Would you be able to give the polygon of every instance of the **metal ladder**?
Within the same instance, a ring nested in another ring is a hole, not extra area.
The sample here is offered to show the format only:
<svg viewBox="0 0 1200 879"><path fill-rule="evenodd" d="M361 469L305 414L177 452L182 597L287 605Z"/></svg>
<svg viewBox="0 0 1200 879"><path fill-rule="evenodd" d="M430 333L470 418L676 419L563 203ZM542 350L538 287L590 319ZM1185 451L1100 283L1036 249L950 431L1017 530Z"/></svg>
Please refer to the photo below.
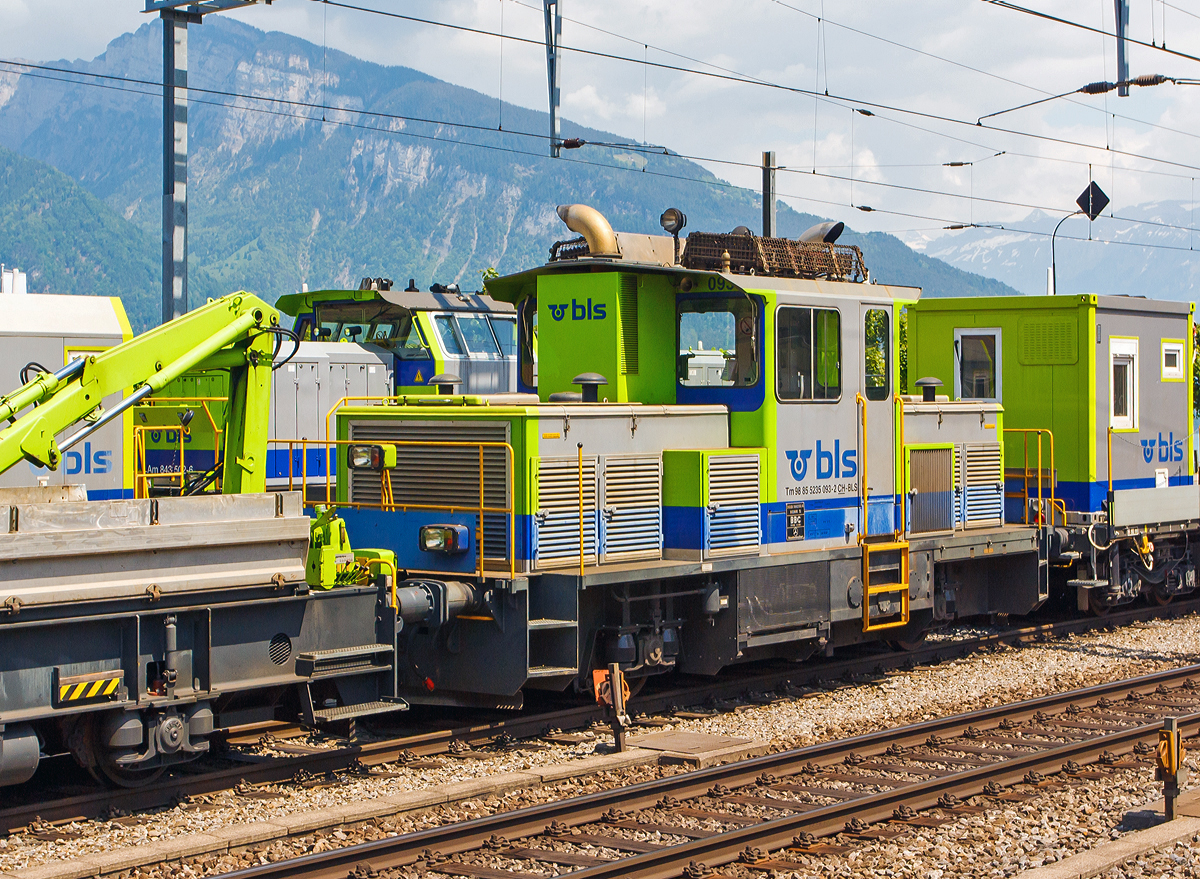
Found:
<svg viewBox="0 0 1200 879"><path fill-rule="evenodd" d="M862 574L863 588L862 607L863 633L906 626L910 620L909 569L909 544L907 540L895 540L884 543L862 543ZM898 592L900 596L900 613L889 612L883 616L883 621L877 622L872 620L870 604L872 598Z"/></svg>

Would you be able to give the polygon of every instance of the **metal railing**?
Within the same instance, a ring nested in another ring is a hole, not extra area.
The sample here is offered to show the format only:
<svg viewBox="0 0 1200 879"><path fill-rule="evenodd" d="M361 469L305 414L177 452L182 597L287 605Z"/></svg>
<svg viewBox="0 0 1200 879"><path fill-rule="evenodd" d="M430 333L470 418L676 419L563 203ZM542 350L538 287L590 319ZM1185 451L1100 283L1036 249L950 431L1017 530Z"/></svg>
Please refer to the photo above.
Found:
<svg viewBox="0 0 1200 879"><path fill-rule="evenodd" d="M165 479L176 483L181 495L184 490L188 472L185 460L185 439L192 434L188 425L134 425L133 437L134 449L134 499L147 499L156 479ZM156 431L179 431L179 464L177 470L162 470L152 473L148 472L146 436ZM212 451L215 464L221 461L223 428L219 427L209 407L209 403L228 403L228 397L150 397L134 411L172 406L186 406L199 403L213 432L214 442ZM219 468L212 484L214 492L220 493L220 473Z"/></svg>
<svg viewBox="0 0 1200 879"><path fill-rule="evenodd" d="M515 453L510 443L496 441L356 440L320 440L277 438L268 440L268 445L287 446L288 468L288 491L301 490L305 506L312 506L308 494L308 449L325 448L324 480L326 487L325 501L328 506L355 509L376 509L388 512L404 512L415 510L475 514L476 520L477 563L474 576L483 579L487 561L503 561L510 578L514 578L516 573L515 544L515 514L514 493L511 489L509 474L515 474ZM352 445L386 445L400 448L455 449L469 448L477 450L478 470L478 502L472 505L396 502L389 468L380 470L380 503L349 500L350 485L345 486L347 500L341 501L333 496L329 450ZM485 500L484 450L489 448L504 449L506 460L504 493L508 502L503 506L488 505ZM508 531L505 556L486 556L483 529L485 515L507 515ZM444 570L408 568L408 572L446 574ZM296 474L297 449L299 453L300 473Z"/></svg>
<svg viewBox="0 0 1200 879"><path fill-rule="evenodd" d="M1034 524L1048 524L1053 525L1056 514L1061 513L1063 522L1066 518L1065 503L1056 498L1056 487L1057 475L1055 467L1054 440L1052 432L1048 429L1034 428L1003 428L1003 434L1021 434L1023 439L1023 464L1022 471L1023 489L1020 494L1005 492L1005 496L1019 496L1023 498L1022 524L1029 525L1030 476L1029 459L1030 449L1029 438L1031 434L1036 435L1037 467L1036 471L1037 505L1037 520ZM1050 515L1047 523L1046 506L1047 496L1043 489L1043 453L1042 438L1043 434L1049 438L1049 472L1046 476Z"/></svg>

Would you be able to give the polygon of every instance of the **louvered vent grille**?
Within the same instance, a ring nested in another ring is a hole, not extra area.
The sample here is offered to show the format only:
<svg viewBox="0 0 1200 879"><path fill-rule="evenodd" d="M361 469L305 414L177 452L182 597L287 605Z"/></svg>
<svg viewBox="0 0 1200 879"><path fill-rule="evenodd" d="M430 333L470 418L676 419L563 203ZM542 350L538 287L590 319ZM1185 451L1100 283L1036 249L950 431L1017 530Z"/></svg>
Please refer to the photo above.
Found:
<svg viewBox="0 0 1200 879"><path fill-rule="evenodd" d="M636 275L621 274L618 279L618 304L620 327L619 368L622 375L638 375L639 352L638 327L638 303L637 280Z"/></svg>
<svg viewBox="0 0 1200 879"><path fill-rule="evenodd" d="M954 521L956 528L964 523L964 494L963 487L964 481L962 473L963 457L960 446L954 446L953 474L954 484Z"/></svg>
<svg viewBox="0 0 1200 879"><path fill-rule="evenodd" d="M479 507L479 448L466 446L402 446L397 446L397 465L390 473L395 505L402 507L407 504L436 505L468 510ZM453 422L372 420L350 423L349 438L357 442L399 443L404 442L509 442L508 422ZM501 447L484 447L483 452L484 506L496 508L507 508L511 495L507 451ZM489 513L484 515L484 554L487 559L507 559L509 554L508 515L501 513ZM381 502L380 475L376 472L351 470L349 496L351 502L377 505Z"/></svg>
<svg viewBox="0 0 1200 879"><path fill-rule="evenodd" d="M579 464L577 458L541 458L538 464L537 477L538 511L536 515L537 528L536 565L542 567L577 563L579 558L580 518ZM583 459L583 538L585 563L595 563L597 458Z"/></svg>
<svg viewBox="0 0 1200 879"><path fill-rule="evenodd" d="M967 444L965 448L965 472L966 520L967 526L981 526L1001 523L1003 514L1003 482L1001 449L999 444Z"/></svg>
<svg viewBox="0 0 1200 879"><path fill-rule="evenodd" d="M604 561L660 558L662 550L662 518L661 495L662 471L660 459L655 457L605 458L603 472Z"/></svg>
<svg viewBox="0 0 1200 879"><path fill-rule="evenodd" d="M759 547L761 539L759 504L759 460L757 456L731 456L710 456L709 464L708 555L740 554Z"/></svg>
<svg viewBox="0 0 1200 879"><path fill-rule="evenodd" d="M909 455L911 498L911 532L916 533L953 530L954 521L954 483L953 474L954 452L953 448L911 449Z"/></svg>

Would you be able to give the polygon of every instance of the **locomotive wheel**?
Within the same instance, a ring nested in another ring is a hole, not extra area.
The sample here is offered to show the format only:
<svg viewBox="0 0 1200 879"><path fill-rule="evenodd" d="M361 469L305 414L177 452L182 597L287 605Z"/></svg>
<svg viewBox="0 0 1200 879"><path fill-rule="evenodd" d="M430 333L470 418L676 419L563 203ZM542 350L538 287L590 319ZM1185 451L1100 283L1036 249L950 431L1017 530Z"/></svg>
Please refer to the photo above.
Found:
<svg viewBox="0 0 1200 879"><path fill-rule="evenodd" d="M644 688L650 677L648 675L630 679L627 679L629 694L631 698L638 695Z"/></svg>
<svg viewBox="0 0 1200 879"><path fill-rule="evenodd" d="M1170 603L1173 599L1174 595L1166 591L1163 585L1156 584L1152 584L1148 593L1147 593L1149 601L1158 606L1164 606Z"/></svg>
<svg viewBox="0 0 1200 879"><path fill-rule="evenodd" d="M892 650L896 652L910 652L915 650L925 641L928 630L923 630L910 634L907 638L889 640L887 643Z"/></svg>
<svg viewBox="0 0 1200 879"><path fill-rule="evenodd" d="M97 765L87 767L89 774L99 782L113 786L130 789L142 787L159 779L165 771L164 766L141 770L131 769L116 763L114 753L99 742L99 723L93 720L89 723L93 746L93 756Z"/></svg>
<svg viewBox="0 0 1200 879"><path fill-rule="evenodd" d="M1099 617L1105 616L1109 613L1111 606L1103 602L1097 589L1088 589L1088 599L1089 609L1092 615Z"/></svg>

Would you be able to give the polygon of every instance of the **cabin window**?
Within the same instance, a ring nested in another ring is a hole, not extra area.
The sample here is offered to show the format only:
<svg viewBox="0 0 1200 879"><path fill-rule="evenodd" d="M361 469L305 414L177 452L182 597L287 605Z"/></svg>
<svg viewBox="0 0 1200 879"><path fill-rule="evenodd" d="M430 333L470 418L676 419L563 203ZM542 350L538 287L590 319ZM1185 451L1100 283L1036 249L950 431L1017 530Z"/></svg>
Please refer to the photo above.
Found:
<svg viewBox="0 0 1200 879"><path fill-rule="evenodd" d="M486 315L478 314L461 314L457 316L458 326L466 345L467 351L473 355L496 357L500 353L495 336L493 335L490 323Z"/></svg>
<svg viewBox="0 0 1200 879"><path fill-rule="evenodd" d="M503 357L516 357L516 324L515 317L493 317L490 320Z"/></svg>
<svg viewBox="0 0 1200 879"><path fill-rule="evenodd" d="M880 309L867 309L864 319L864 393L867 400L880 401L888 399L890 391L889 384L890 344L890 323L887 311Z"/></svg>
<svg viewBox="0 0 1200 879"><path fill-rule="evenodd" d="M691 387L747 387L755 385L758 379L758 357L756 333L756 308L747 296L725 298L702 298L681 300L678 307L678 354L677 375L679 384Z"/></svg>
<svg viewBox="0 0 1200 879"><path fill-rule="evenodd" d="M955 393L957 398L963 400L983 400L998 401L1002 400L1001 332L998 328L976 329L955 329L955 354L957 369L955 375Z"/></svg>
<svg viewBox="0 0 1200 879"><path fill-rule="evenodd" d="M525 387L535 389L537 385L537 301L535 296L529 296L521 301L519 306L520 354L519 358L520 372L520 380Z"/></svg>
<svg viewBox="0 0 1200 879"><path fill-rule="evenodd" d="M394 338L393 348L395 355L404 360L422 360L429 359L430 355L416 321L409 319L406 327L401 327L402 333Z"/></svg>
<svg viewBox="0 0 1200 879"><path fill-rule="evenodd" d="M1185 361L1185 346L1183 340L1161 340L1161 379L1165 381L1177 381L1185 379L1184 365Z"/></svg>
<svg viewBox="0 0 1200 879"><path fill-rule="evenodd" d="M436 315L435 322L439 339L446 354L453 356L465 356L465 352L454 327L454 319L452 315Z"/></svg>
<svg viewBox="0 0 1200 879"><path fill-rule="evenodd" d="M295 329L296 335L300 341L313 341L313 320L309 317L305 317L300 319Z"/></svg>
<svg viewBox="0 0 1200 879"><path fill-rule="evenodd" d="M1138 392L1137 369L1138 339L1110 337L1109 342L1111 363L1110 426L1116 430L1136 430L1138 425Z"/></svg>
<svg viewBox="0 0 1200 879"><path fill-rule="evenodd" d="M841 367L840 314L837 310L791 307L779 308L776 315L777 337L777 393L781 400L835 400L841 397Z"/></svg>

